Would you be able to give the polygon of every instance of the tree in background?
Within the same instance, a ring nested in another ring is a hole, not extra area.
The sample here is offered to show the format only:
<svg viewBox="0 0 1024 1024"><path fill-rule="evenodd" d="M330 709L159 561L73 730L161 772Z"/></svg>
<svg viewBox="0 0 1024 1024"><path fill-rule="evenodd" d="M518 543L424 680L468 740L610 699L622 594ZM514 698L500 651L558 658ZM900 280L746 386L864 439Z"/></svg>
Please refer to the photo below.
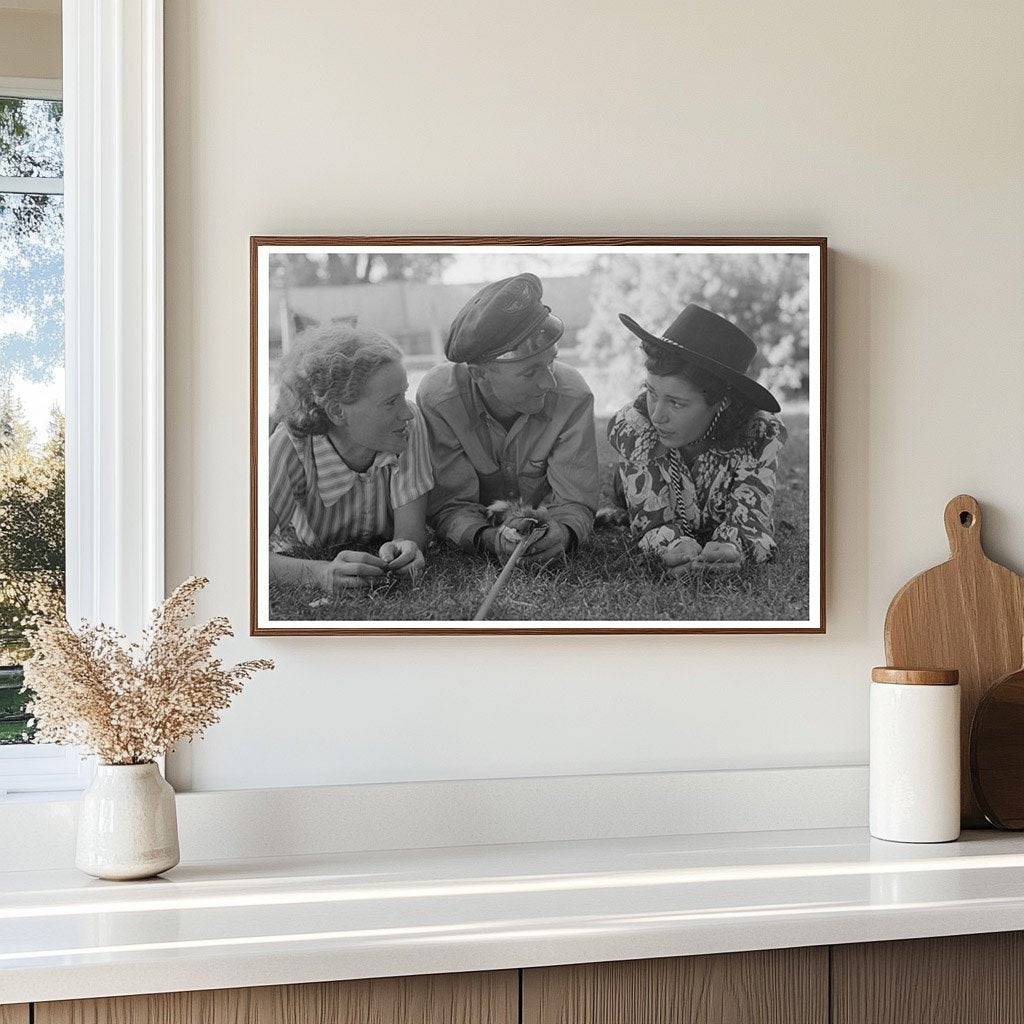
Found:
<svg viewBox="0 0 1024 1024"><path fill-rule="evenodd" d="M52 384L54 372L63 362L63 195L34 190L36 181L63 177L62 106L58 101L0 98L0 177L18 180L19 192L0 192L0 393L0 743L18 743L30 738L20 664L30 654L25 635L26 622L39 612L63 612L64 578L64 421L58 412L52 416L48 435L39 442L14 390L29 384Z"/></svg>
<svg viewBox="0 0 1024 1024"><path fill-rule="evenodd" d="M0 403L0 581L0 633L8 639L6 655L24 645L23 627L28 617L43 611L62 611L65 575L65 477L64 473L65 427L63 414L53 411L48 435L41 448L35 449L31 443L32 433L18 401L7 393Z"/></svg>
<svg viewBox="0 0 1024 1024"><path fill-rule="evenodd" d="M643 375L643 356L636 339L617 319L624 311L655 334L664 329L687 304L693 301L733 321L753 339L759 350L749 372L780 398L807 397L809 328L808 259L802 254L685 254L657 256L607 255L597 258L592 275L592 318L580 334L580 363L594 365L615 387L620 405L636 394Z"/></svg>
<svg viewBox="0 0 1024 1024"><path fill-rule="evenodd" d="M0 97L0 137L4 144L0 152L0 175L11 177L61 177L63 168L62 119L62 102L55 100L47 100Z"/></svg>
<svg viewBox="0 0 1024 1024"><path fill-rule="evenodd" d="M54 410L48 435L41 448L33 446L32 431L19 401L7 391L0 399L0 666L20 664L30 653L24 629L35 614L63 614L65 583L65 488L64 465L65 433L64 417ZM21 694L0 692L0 720L8 713L17 712L23 703ZM21 724L14 733L0 721L0 741L22 741Z"/></svg>
<svg viewBox="0 0 1024 1024"><path fill-rule="evenodd" d="M25 194L0 191L0 294L5 298L0 314L0 386L6 386L15 375L31 381L44 381L63 360L63 196L44 193ZM0 98L0 176L15 178L60 178L63 172L62 135L62 105L57 101Z"/></svg>

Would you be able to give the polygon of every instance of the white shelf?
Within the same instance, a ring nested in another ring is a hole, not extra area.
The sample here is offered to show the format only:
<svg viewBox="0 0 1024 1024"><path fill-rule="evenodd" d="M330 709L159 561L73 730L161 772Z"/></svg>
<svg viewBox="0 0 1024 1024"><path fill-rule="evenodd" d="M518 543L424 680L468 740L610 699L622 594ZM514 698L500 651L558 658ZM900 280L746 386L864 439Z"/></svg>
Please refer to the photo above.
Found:
<svg viewBox="0 0 1024 1024"><path fill-rule="evenodd" d="M70 870L0 873L0 1003L544 965L1024 929L1024 838L1008 834L972 832L955 844L904 846L871 840L863 829L843 829L532 843L186 864L151 882L128 884L96 882Z"/></svg>

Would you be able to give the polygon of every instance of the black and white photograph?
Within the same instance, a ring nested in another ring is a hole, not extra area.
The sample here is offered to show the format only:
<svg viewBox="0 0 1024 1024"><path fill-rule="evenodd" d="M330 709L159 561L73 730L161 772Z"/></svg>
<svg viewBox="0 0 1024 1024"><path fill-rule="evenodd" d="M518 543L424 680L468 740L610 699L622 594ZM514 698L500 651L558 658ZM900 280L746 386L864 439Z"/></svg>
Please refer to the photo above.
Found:
<svg viewBox="0 0 1024 1024"><path fill-rule="evenodd" d="M823 632L824 283L826 246L823 239L323 239L254 237L251 241L252 346L251 415L252 630L253 634L395 632Z"/></svg>

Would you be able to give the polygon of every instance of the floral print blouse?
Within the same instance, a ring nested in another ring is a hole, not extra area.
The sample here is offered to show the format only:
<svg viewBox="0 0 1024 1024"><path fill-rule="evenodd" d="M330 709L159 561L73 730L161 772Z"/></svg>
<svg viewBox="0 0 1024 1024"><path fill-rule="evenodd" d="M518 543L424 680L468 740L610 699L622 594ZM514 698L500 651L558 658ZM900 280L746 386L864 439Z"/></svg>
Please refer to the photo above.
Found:
<svg viewBox="0 0 1024 1024"><path fill-rule="evenodd" d="M686 536L705 544L710 541L734 543L746 562L761 563L770 560L776 552L772 512L779 456L789 436L778 416L759 410L752 415L738 446L730 450L711 449L700 453L691 465L661 442L647 415L646 399L644 395L617 412L609 422L608 433L611 445L619 455L619 476L633 531L641 549L658 555Z"/></svg>

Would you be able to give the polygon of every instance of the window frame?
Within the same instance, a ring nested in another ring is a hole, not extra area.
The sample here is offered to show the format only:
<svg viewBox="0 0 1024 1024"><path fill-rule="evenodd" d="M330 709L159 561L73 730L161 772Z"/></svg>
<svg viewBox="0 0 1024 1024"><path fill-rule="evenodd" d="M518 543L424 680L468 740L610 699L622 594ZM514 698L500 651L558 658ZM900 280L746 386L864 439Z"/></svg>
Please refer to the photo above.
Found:
<svg viewBox="0 0 1024 1024"><path fill-rule="evenodd" d="M6 95L64 101L66 484L67 613L69 620L103 621L135 637L164 592L163 0L138 0L130 5L113 0L63 0L63 80L0 79ZM25 744L0 748L0 799L33 794L37 799L83 789L92 775L93 761L66 747Z"/></svg>
<svg viewBox="0 0 1024 1024"><path fill-rule="evenodd" d="M6 77L0 76L0 95L14 98L59 101L63 99L62 81L58 79L15 77Z"/></svg>

